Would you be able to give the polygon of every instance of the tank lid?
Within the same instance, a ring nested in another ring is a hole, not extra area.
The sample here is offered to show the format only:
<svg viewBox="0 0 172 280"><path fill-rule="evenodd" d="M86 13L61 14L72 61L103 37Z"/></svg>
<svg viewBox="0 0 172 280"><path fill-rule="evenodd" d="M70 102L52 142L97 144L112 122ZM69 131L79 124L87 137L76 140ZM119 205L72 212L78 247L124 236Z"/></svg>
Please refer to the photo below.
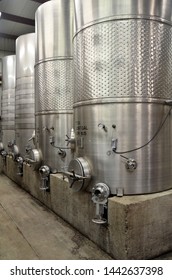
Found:
<svg viewBox="0 0 172 280"><path fill-rule="evenodd" d="M107 20L107 18L115 17L120 19L125 18L135 18L139 17L148 18L153 18L160 21L165 21L172 25L172 0L114 0L86 0L88 1L80 0L74 0L75 10L75 20L74 33L78 32L81 29L85 26L97 22L95 21L99 21Z"/></svg>

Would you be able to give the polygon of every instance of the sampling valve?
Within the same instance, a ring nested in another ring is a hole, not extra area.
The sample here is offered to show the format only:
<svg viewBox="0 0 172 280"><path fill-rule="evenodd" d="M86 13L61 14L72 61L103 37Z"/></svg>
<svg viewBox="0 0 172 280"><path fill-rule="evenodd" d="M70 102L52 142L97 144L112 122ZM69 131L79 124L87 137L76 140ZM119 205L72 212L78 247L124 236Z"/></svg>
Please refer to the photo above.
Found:
<svg viewBox="0 0 172 280"><path fill-rule="evenodd" d="M9 155L13 155L13 148L15 144L15 140L11 140L13 141L8 141L8 151Z"/></svg>
<svg viewBox="0 0 172 280"><path fill-rule="evenodd" d="M105 209L107 209L107 206L108 198L110 194L110 189L106 184L102 183L99 183L95 185L96 186L92 188L92 200L96 205L96 215L94 219L92 219L93 222L97 224L106 224L107 222L107 218L105 215Z"/></svg>
<svg viewBox="0 0 172 280"><path fill-rule="evenodd" d="M18 169L17 175L22 176L23 176L23 158L20 156L16 158L17 166L17 171Z"/></svg>
<svg viewBox="0 0 172 280"><path fill-rule="evenodd" d="M72 150L76 149L75 148L75 142L76 142L74 129L72 127L70 137L67 135L65 136L68 137L64 140L67 142L67 146L70 144L71 151Z"/></svg>
<svg viewBox="0 0 172 280"><path fill-rule="evenodd" d="M2 158L3 162L3 165L6 165L6 158L8 154L5 150L2 150L1 153Z"/></svg>
<svg viewBox="0 0 172 280"><path fill-rule="evenodd" d="M41 178L41 180L42 181L40 189L44 191L50 190L49 189L49 184L50 168L48 166L44 165L45 166L41 166L39 169L39 173Z"/></svg>
<svg viewBox="0 0 172 280"><path fill-rule="evenodd" d="M126 169L131 172L132 172L137 168L137 164L136 160L132 158L128 158L122 155L119 155L126 160L125 165Z"/></svg>

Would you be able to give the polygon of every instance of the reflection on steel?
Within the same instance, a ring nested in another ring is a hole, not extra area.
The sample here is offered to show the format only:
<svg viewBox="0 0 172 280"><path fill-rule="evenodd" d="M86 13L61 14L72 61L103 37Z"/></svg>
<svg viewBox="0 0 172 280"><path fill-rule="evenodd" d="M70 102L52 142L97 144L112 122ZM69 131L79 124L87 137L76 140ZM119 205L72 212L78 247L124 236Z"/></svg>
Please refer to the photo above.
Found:
<svg viewBox="0 0 172 280"><path fill-rule="evenodd" d="M28 144L28 141L32 135L33 131L35 128L35 104L34 81L34 75L35 53L35 33L30 33L25 35L20 36L16 41L16 95L15 116L16 122L15 126L16 130L16 144L19 150L19 154L23 157L25 156L25 148ZM30 146L34 147L33 143L29 142Z"/></svg>
<svg viewBox="0 0 172 280"><path fill-rule="evenodd" d="M42 155L43 163L51 167L51 171L59 171L66 170L68 164L71 159L72 155L71 149L65 144L66 134L70 134L72 128L73 108L73 69L72 46L72 0L57 0L55 1L50 1L40 6L36 12L36 58L35 75L36 103L36 146Z"/></svg>
<svg viewBox="0 0 172 280"><path fill-rule="evenodd" d="M16 75L16 56L14 55L10 55L2 58L2 64L3 68L2 75L2 83L3 87L2 96L2 109L1 107L2 113L2 137L3 147L5 151L8 151L8 143L9 141L13 141L15 138L15 95Z"/></svg>
<svg viewBox="0 0 172 280"><path fill-rule="evenodd" d="M107 0L105 6L103 0L93 1L74 0L75 6L74 62L74 90L75 94L74 105L74 128L76 135L76 152L75 157L82 157L88 160L91 166L92 179L87 190L91 190L97 183L102 182L108 185L113 195L137 194L157 192L171 188L172 176L171 168L172 156L172 138L170 109L171 103L167 101L172 99L172 77L171 73L172 65L172 17L171 0L153 1L140 0L122 1ZM122 154L127 158L121 157Z"/></svg>

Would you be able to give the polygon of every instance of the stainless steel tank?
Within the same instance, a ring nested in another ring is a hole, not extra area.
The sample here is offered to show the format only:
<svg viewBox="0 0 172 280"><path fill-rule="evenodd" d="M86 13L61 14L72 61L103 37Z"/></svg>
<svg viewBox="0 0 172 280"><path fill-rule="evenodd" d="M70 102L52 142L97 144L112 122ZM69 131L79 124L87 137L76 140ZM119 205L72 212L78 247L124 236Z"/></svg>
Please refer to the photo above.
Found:
<svg viewBox="0 0 172 280"><path fill-rule="evenodd" d="M3 145L3 148L7 153L8 149L8 143L15 140L15 95L16 75L16 56L14 55L9 55L2 58L2 105L1 109L2 125L2 141L0 149L1 149Z"/></svg>
<svg viewBox="0 0 172 280"><path fill-rule="evenodd" d="M42 155L43 163L49 166L52 171L60 171L66 169L72 155L70 148L66 144L66 133L70 136L70 132L72 128L73 108L73 69L72 46L72 10L72 0L57 0L45 3L37 9L35 18L36 20L36 58L35 73L36 107L36 146L40 154Z"/></svg>
<svg viewBox="0 0 172 280"><path fill-rule="evenodd" d="M87 190L97 190L96 196L99 196L105 185L109 187L112 195L153 193L172 188L172 118L170 114L172 103L172 77L171 73L172 65L172 0L166 0L139 0L124 1L102 0L92 1L74 0L75 8L74 60L74 90L75 94L74 105L74 128L76 135L76 158L69 163L69 172L75 174L69 176L73 188L77 190L87 187Z"/></svg>
<svg viewBox="0 0 172 280"><path fill-rule="evenodd" d="M35 129L35 100L34 79L34 75L35 53L35 33L31 33L19 36L16 41L16 89L15 112L15 121L16 119L15 125L16 145L15 149L17 154L17 151L20 156L24 157L26 153L26 147L34 148L33 141L28 140L32 138L33 132Z"/></svg>
<svg viewBox="0 0 172 280"><path fill-rule="evenodd" d="M2 133L1 118L1 106L2 92L2 59L0 59L0 142L2 142Z"/></svg>

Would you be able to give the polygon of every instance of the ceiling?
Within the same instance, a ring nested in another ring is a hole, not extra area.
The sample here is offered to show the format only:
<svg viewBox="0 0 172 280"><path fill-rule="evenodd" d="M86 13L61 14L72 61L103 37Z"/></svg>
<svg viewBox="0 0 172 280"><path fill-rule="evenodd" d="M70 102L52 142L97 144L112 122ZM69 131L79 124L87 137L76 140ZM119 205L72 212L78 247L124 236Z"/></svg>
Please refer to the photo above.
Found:
<svg viewBox="0 0 172 280"><path fill-rule="evenodd" d="M45 2L49 1L47 0L0 0L0 10L1 14L0 21L0 52L15 52L15 41L17 37L23 34L30 33L35 31L35 13L38 7Z"/></svg>

